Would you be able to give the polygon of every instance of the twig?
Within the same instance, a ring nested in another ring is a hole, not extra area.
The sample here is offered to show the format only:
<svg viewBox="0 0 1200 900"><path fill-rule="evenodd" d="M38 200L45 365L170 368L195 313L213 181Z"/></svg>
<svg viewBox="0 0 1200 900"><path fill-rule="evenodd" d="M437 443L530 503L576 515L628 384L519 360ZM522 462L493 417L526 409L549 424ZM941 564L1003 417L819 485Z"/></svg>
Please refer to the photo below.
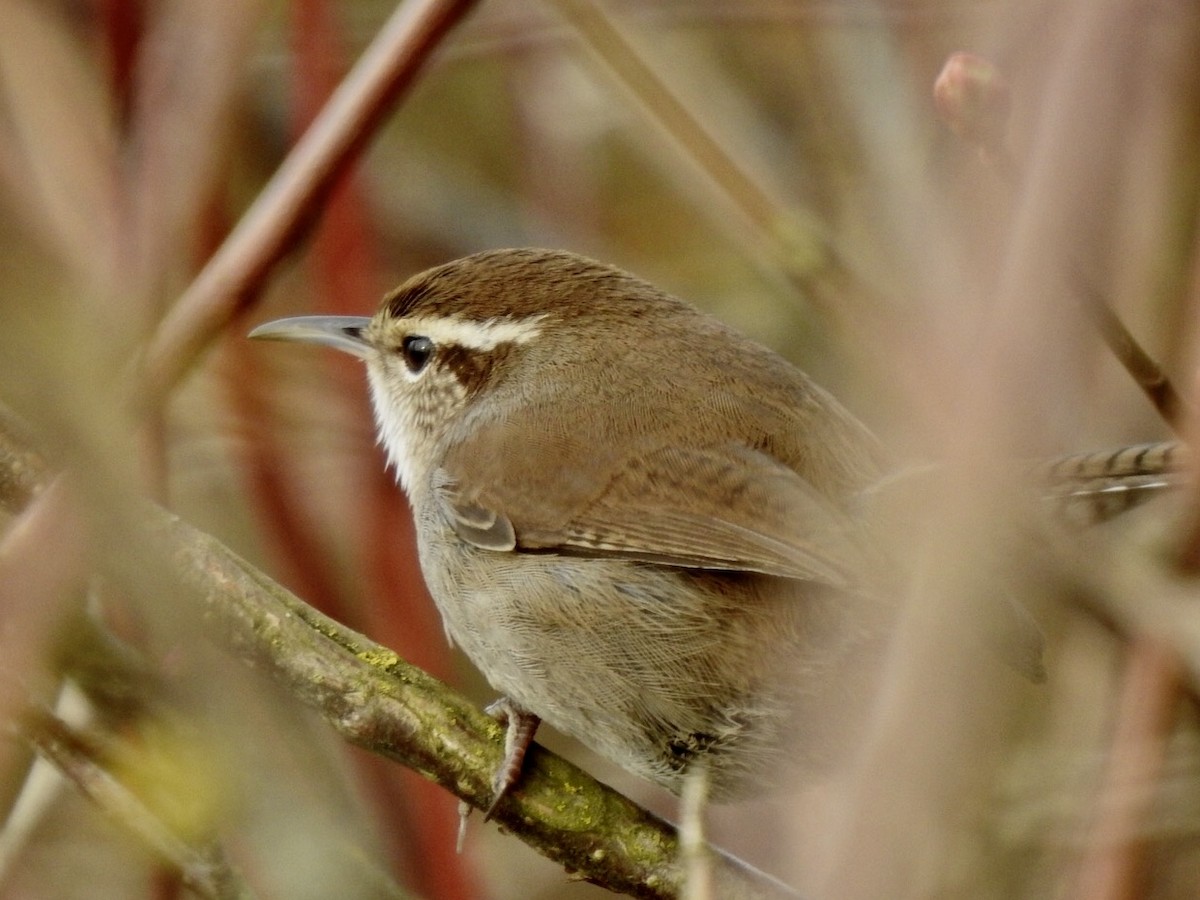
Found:
<svg viewBox="0 0 1200 900"><path fill-rule="evenodd" d="M143 366L142 400L151 405L159 403L238 310L250 302L270 272L318 211L322 198L376 130L401 94L411 86L442 38L474 5L474 0L408 0L399 6L310 128L299 141L221 247L207 263L160 326L148 345Z"/></svg>
<svg viewBox="0 0 1200 900"><path fill-rule="evenodd" d="M31 500L0 537L0 663L5 677L0 682L0 722L10 719L24 703L24 692L16 689L17 684L40 674L63 622L72 590L82 584L87 571L86 537L82 535L76 508L61 476ZM9 759L10 745L0 743L0 823L6 818L20 791L19 779L24 777L24 765L13 765L16 759Z"/></svg>
<svg viewBox="0 0 1200 900"><path fill-rule="evenodd" d="M249 900L253 896L241 877L230 865L219 845L195 846L178 836L132 792L101 765L98 748L49 711L29 711L23 717L22 734L33 746L83 793L113 819L133 833L145 844L177 868L184 884L208 900Z"/></svg>
<svg viewBox="0 0 1200 900"><path fill-rule="evenodd" d="M983 162L988 163L1010 189L1018 188L1022 171L1005 143L1011 100L1007 80L995 66L983 58L956 52L946 62L934 85L935 107L950 130L965 142L976 147ZM1082 296L1081 307L1109 349L1145 394L1167 424L1178 431L1184 405L1180 396L1162 369L1137 341L1099 290L1081 276L1076 287Z"/></svg>
<svg viewBox="0 0 1200 900"><path fill-rule="evenodd" d="M673 93L598 5L588 0L552 0L554 5L616 77L646 108L653 117L758 228L769 235L775 235L783 219L782 211L772 197L755 182Z"/></svg>
<svg viewBox="0 0 1200 900"><path fill-rule="evenodd" d="M1161 367L1137 341L1099 291L1081 278L1078 289L1082 294L1082 306L1085 313L1096 328L1107 347L1147 397L1166 423L1178 432L1182 423L1180 419L1186 405Z"/></svg>
<svg viewBox="0 0 1200 900"><path fill-rule="evenodd" d="M645 60L642 54L625 36L600 5L591 0L551 0L553 4L619 82L636 98L652 119L712 181L762 235L786 277L796 286L811 287L818 271L832 267L839 273L853 278L861 289L866 286L855 276L836 247L832 235L812 217L777 202L695 116ZM877 316L887 311L882 306L871 310ZM809 292L808 298L820 302L820 295Z"/></svg>

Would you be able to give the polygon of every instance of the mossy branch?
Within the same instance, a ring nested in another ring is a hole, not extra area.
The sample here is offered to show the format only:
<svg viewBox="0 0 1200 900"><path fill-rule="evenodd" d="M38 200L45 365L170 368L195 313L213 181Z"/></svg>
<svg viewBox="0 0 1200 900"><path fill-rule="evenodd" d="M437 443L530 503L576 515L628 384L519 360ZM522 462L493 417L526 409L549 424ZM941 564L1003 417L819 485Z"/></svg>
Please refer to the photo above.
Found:
<svg viewBox="0 0 1200 900"><path fill-rule="evenodd" d="M165 571L181 598L191 601L212 640L280 684L300 702L317 711L345 740L414 769L477 809L487 808L491 799L491 777L502 756L502 728L467 699L391 651L316 611L216 540L151 502L140 502L134 516L135 539ZM521 784L499 807L493 818L506 829L574 875L619 892L646 898L678 897L683 879L675 828L559 757L535 745L527 757ZM0 420L0 505L15 512L35 494L46 467ZM786 887L718 853L714 878L719 897L795 897Z"/></svg>

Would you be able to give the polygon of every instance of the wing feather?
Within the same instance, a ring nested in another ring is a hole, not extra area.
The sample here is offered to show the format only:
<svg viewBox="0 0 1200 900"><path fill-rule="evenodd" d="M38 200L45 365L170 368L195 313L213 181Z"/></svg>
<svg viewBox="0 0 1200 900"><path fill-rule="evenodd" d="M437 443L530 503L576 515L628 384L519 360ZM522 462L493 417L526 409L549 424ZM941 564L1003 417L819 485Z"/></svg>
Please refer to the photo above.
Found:
<svg viewBox="0 0 1200 900"><path fill-rule="evenodd" d="M614 556L684 567L755 572L846 587L854 580L855 529L851 520L796 473L766 455L731 443L700 449L667 448L630 460L598 495L557 526L509 517L498 509L500 499L483 492L469 501L451 491L447 499L457 518L459 535L485 549L556 550L577 555ZM492 539L494 534L508 534L516 538L511 547ZM476 523L465 529L462 522Z"/></svg>

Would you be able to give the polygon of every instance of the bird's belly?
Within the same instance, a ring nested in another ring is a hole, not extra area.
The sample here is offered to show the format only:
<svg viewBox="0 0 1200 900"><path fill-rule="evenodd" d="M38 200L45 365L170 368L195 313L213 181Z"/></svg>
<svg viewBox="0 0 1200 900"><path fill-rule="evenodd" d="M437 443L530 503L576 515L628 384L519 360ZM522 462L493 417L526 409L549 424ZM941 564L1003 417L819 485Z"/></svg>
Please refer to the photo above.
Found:
<svg viewBox="0 0 1200 900"><path fill-rule="evenodd" d="M780 753L794 719L829 679L848 648L840 605L826 596L799 596L797 584L753 575L704 573L646 563L549 555L498 554L452 542L422 549L422 566L450 636L499 692L625 768L678 792L688 762L702 756L707 760L715 800L751 792Z"/></svg>

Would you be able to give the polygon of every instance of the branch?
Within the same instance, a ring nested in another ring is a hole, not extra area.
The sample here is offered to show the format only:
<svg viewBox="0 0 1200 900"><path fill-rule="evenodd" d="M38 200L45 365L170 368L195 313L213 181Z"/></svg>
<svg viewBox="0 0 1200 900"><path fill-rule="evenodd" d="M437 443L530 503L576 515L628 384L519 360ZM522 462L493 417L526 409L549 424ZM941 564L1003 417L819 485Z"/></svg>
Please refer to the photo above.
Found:
<svg viewBox="0 0 1200 900"><path fill-rule="evenodd" d="M196 845L184 840L99 762L102 752L83 736L48 711L26 712L23 718L21 732L33 747L103 811L128 829L146 845L175 867L186 885L206 900L250 900L253 896L241 876L233 868L217 843Z"/></svg>
<svg viewBox="0 0 1200 900"><path fill-rule="evenodd" d="M187 591L200 603L205 621L219 642L259 669L267 671L301 702L317 710L347 741L401 763L442 786L475 808L487 809L492 797L491 776L501 761L503 729L468 700L397 655L309 607L212 538L152 505L146 504L146 535L158 544ZM586 879L638 897L668 898L677 896L680 880L675 829L563 759L535 746L527 757L520 787L496 812L495 820L547 857ZM716 873L724 881L719 896L782 896L780 886L759 883L730 859Z"/></svg>
<svg viewBox="0 0 1200 900"><path fill-rule="evenodd" d="M1100 291L1084 279L1080 279L1078 287L1084 311L1110 351L1150 401L1163 420L1177 432L1181 429L1183 414L1188 411L1185 402L1159 364L1138 342Z"/></svg>
<svg viewBox="0 0 1200 900"><path fill-rule="evenodd" d="M149 501L139 502L132 539L149 552L153 562L164 564L183 597L193 602L208 633L220 645L283 685L297 700L314 709L347 741L410 767L474 807L484 810L492 799L491 777L502 757L502 728L470 701L389 650L317 612L214 539ZM676 829L558 756L535 745L526 758L521 785L500 805L493 819L572 874L616 891L647 898L677 898L682 882ZM715 853L713 878L717 896L733 898L794 897L784 886L730 858ZM0 504L15 510L32 489L24 479L18 441L5 434L0 420L0 484L27 484L24 491L0 493ZM116 573L123 582L150 573Z"/></svg>
<svg viewBox="0 0 1200 900"><path fill-rule="evenodd" d="M152 337L145 354L142 398L152 406L167 395L231 318L256 293L267 276L319 210L325 194L375 132L402 93L412 85L444 35L474 6L474 0L410 0L400 5L217 252L203 268Z"/></svg>

